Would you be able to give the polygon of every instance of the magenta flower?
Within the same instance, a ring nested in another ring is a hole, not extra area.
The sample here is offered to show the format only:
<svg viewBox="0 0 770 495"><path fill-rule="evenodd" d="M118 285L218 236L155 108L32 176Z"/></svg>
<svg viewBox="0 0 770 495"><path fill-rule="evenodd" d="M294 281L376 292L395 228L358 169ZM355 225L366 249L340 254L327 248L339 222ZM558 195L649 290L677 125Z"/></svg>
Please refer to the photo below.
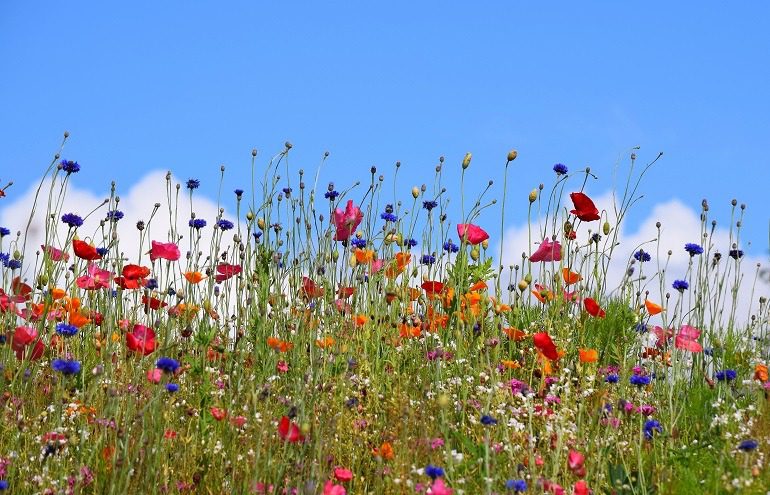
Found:
<svg viewBox="0 0 770 495"><path fill-rule="evenodd" d="M335 210L333 218L336 230L334 241L343 241L348 240L363 219L363 215L359 207L355 206L354 205L352 200L348 200L344 211L338 208Z"/></svg>
<svg viewBox="0 0 770 495"><path fill-rule="evenodd" d="M697 342L701 332L697 329L689 325L682 325L675 338L675 348L681 349L696 353L704 351L701 344Z"/></svg>
<svg viewBox="0 0 770 495"><path fill-rule="evenodd" d="M80 276L76 279L76 283L79 288L87 290L97 290L103 288L109 288L113 273L108 270L101 269L95 263L90 263L87 269L87 275Z"/></svg>
<svg viewBox="0 0 770 495"><path fill-rule="evenodd" d="M488 233L478 226L471 224L458 224L457 227L458 234L461 241L467 237L467 241L472 245L476 245L490 238L489 237Z"/></svg>
<svg viewBox="0 0 770 495"><path fill-rule="evenodd" d="M539 262L543 261L547 262L554 261L561 261L561 244L557 241L552 241L546 237L539 247L530 257L530 261L535 262Z"/></svg>

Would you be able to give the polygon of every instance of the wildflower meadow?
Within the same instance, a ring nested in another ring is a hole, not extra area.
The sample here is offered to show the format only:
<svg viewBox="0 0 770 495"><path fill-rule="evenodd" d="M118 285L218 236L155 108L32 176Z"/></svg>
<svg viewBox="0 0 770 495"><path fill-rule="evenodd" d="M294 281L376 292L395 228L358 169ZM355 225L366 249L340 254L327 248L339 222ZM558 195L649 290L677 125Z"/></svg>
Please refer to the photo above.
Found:
<svg viewBox="0 0 770 495"><path fill-rule="evenodd" d="M469 153L457 161L438 159L432 184L408 184L399 164L351 171L342 183L318 183L319 172L330 158L324 154L317 169L289 169L290 142L272 157L245 156L242 190L222 191L221 184L165 175L165 192L147 218L131 218L121 210L120 189L113 183L103 203L73 205L65 200L84 164L65 154L66 134L18 225L1 228L0 351L0 492L55 494L499 494L568 494L766 493L770 486L766 455L770 450L768 343L770 306L759 290L767 276L760 265L745 263L741 233L746 207L733 200L730 219L712 219L706 199L700 207L701 235L685 245L667 246L657 238L638 246L620 243L619 229L647 186L644 176L664 158L630 154L617 167L621 179L610 201L600 202L587 191L605 180L584 167L547 163L528 197L513 197L508 190L517 168L518 151L501 150L499 164L476 164ZM505 225L515 210L529 218L525 253L503 264ZM203 191L232 199L235 209L218 208L210 217L195 209L195 197ZM486 189L467 191L465 176L482 173L492 176ZM686 271L670 273L668 262L675 250L689 257ZM443 180L448 166L460 170L460 183ZM714 236L717 224L729 230L727 242ZM16 191L8 186L0 190L3 202Z"/></svg>

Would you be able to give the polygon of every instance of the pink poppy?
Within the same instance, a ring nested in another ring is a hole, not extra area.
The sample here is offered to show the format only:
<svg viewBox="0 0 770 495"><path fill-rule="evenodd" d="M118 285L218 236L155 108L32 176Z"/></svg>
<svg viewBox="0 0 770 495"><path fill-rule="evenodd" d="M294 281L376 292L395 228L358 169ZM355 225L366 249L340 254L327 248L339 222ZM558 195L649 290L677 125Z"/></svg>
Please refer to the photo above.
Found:
<svg viewBox="0 0 770 495"><path fill-rule="evenodd" d="M431 486L428 490L427 493L431 495L452 495L453 490L447 486L442 478L436 478L433 482Z"/></svg>
<svg viewBox="0 0 770 495"><path fill-rule="evenodd" d="M346 489L342 485L338 485L334 484L330 479L325 483L323 491L323 495L346 495Z"/></svg>
<svg viewBox="0 0 770 495"><path fill-rule="evenodd" d="M177 261L181 256L180 250L176 244L172 243L163 243L155 241L152 241L152 247L150 253L150 260L154 262L157 258L165 259L169 261Z"/></svg>
<svg viewBox="0 0 770 495"><path fill-rule="evenodd" d="M531 262L540 262L561 261L561 244L557 241L552 241L546 237L539 247L529 258Z"/></svg>
<svg viewBox="0 0 770 495"><path fill-rule="evenodd" d="M346 482L351 481L353 477L353 472L345 468L339 466L334 468L334 475L337 480L341 482Z"/></svg>
<svg viewBox="0 0 770 495"><path fill-rule="evenodd" d="M50 246L41 245L41 247L44 251L46 255L48 255L51 260L55 262L61 261L65 262L69 260L69 254L57 248Z"/></svg>
<svg viewBox="0 0 770 495"><path fill-rule="evenodd" d="M84 275L76 279L76 283L79 288L87 290L95 290L103 288L109 288L111 279L113 273L107 270L101 269L96 264L90 263L87 269L88 275Z"/></svg>
<svg viewBox="0 0 770 495"><path fill-rule="evenodd" d="M682 325L675 338L675 348L681 349L696 353L703 351L703 347L697 341L701 332L696 328L689 325Z"/></svg>
<svg viewBox="0 0 770 495"><path fill-rule="evenodd" d="M585 456L578 451L574 450L570 450L568 454L568 466L570 470L577 476L581 477L585 475L586 470L584 465L585 461Z"/></svg>
<svg viewBox="0 0 770 495"><path fill-rule="evenodd" d="M140 324L135 324L132 332L126 334L126 345L130 351L147 355L151 354L156 349L155 335L154 331L150 328Z"/></svg>
<svg viewBox="0 0 770 495"><path fill-rule="evenodd" d="M363 219L363 215L359 207L355 206L354 205L352 200L348 200L344 211L338 208L335 210L333 219L336 229L334 240L339 241L348 240Z"/></svg>
<svg viewBox="0 0 770 495"><path fill-rule="evenodd" d="M489 237L488 233L478 226L471 224L458 224L457 227L458 234L461 241L467 238L467 241L472 245L476 245L490 238Z"/></svg>
<svg viewBox="0 0 770 495"><path fill-rule="evenodd" d="M158 368L155 368L148 371L146 376L148 380L149 381L156 384L160 382L162 378L163 374L162 370Z"/></svg>

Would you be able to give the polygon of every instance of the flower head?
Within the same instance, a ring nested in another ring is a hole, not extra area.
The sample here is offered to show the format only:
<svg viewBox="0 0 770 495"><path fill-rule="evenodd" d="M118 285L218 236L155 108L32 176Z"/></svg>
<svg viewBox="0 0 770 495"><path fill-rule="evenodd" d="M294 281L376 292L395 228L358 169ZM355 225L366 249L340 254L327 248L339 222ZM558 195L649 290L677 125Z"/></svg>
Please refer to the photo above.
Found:
<svg viewBox="0 0 770 495"><path fill-rule="evenodd" d="M61 373L64 375L73 375L79 373L81 369L81 365L77 360L73 360L56 359L52 361L52 368L56 371Z"/></svg>
<svg viewBox="0 0 770 495"><path fill-rule="evenodd" d="M683 280L675 280L672 285L674 289L679 291L680 293L683 292L689 288L689 285L687 281Z"/></svg>
<svg viewBox="0 0 770 495"><path fill-rule="evenodd" d="M651 418L650 420L645 421L643 429L645 438L648 440L652 440L655 432L662 433L663 429L660 422Z"/></svg>
<svg viewBox="0 0 770 495"><path fill-rule="evenodd" d="M459 246L453 243L451 239L446 241L443 245L443 249L448 252L451 253L457 253L459 250Z"/></svg>
<svg viewBox="0 0 770 495"><path fill-rule="evenodd" d="M751 439L747 439L740 442L737 448L742 451L747 452L755 450L758 446L758 442L755 440Z"/></svg>
<svg viewBox="0 0 770 495"><path fill-rule="evenodd" d="M651 255L645 251L641 249L640 249L636 252L635 252L633 256L637 261L642 262L646 262L651 260Z"/></svg>
<svg viewBox="0 0 770 495"><path fill-rule="evenodd" d="M494 418L491 416L484 414L486 415L482 415L480 421L483 425L488 426L496 425L498 421Z"/></svg>
<svg viewBox="0 0 770 495"><path fill-rule="evenodd" d="M69 337L73 336L78 333L78 329L76 326L61 322L57 324L56 328L56 332L60 335L65 337Z"/></svg>
<svg viewBox="0 0 770 495"><path fill-rule="evenodd" d="M80 166L77 161L65 160L60 161L61 169L68 174L76 173L80 171Z"/></svg>
<svg viewBox="0 0 770 495"><path fill-rule="evenodd" d="M423 204L423 208L429 211L430 211L438 206L438 202L436 201L424 201Z"/></svg>
<svg viewBox="0 0 770 495"><path fill-rule="evenodd" d="M221 219L217 221L217 225L222 231L226 231L232 229L234 226L233 222L230 221L225 219Z"/></svg>
<svg viewBox="0 0 770 495"><path fill-rule="evenodd" d="M737 249L731 249L729 252L729 256L736 260L742 258L744 254L743 250Z"/></svg>
<svg viewBox="0 0 770 495"><path fill-rule="evenodd" d="M570 212L575 215L581 220L586 222L598 220L601 218L599 212L593 201L588 196L581 192L574 192L569 195L573 202L575 209L571 210Z"/></svg>
<svg viewBox="0 0 770 495"><path fill-rule="evenodd" d="M192 191L193 190L199 188L200 184L200 180L191 178L187 180L186 185L187 188Z"/></svg>
<svg viewBox="0 0 770 495"><path fill-rule="evenodd" d="M425 469L425 474L433 479L439 478L444 476L444 470L440 467L429 464Z"/></svg>
<svg viewBox="0 0 770 495"><path fill-rule="evenodd" d="M61 216L61 221L70 227L70 228L74 228L79 227L83 225L83 219L79 216L73 213L67 213Z"/></svg>
<svg viewBox="0 0 770 495"><path fill-rule="evenodd" d="M529 258L531 262L540 262L561 261L561 244L557 241L551 241L549 238L545 238L536 251Z"/></svg>
<svg viewBox="0 0 770 495"><path fill-rule="evenodd" d="M363 214L359 207L355 206L352 200L348 200L345 210L336 207L333 217L333 219L336 229L334 240L339 241L345 241L349 239L363 219Z"/></svg>
<svg viewBox="0 0 770 495"><path fill-rule="evenodd" d="M206 220L199 218L195 218L193 219L191 218L188 223L189 227L190 227L196 230L199 230L205 227L207 224Z"/></svg>
<svg viewBox="0 0 770 495"><path fill-rule="evenodd" d="M557 175L558 176L567 174L568 170L567 166L563 164L559 163L558 163L553 166L553 170Z"/></svg>
<svg viewBox="0 0 770 495"><path fill-rule="evenodd" d="M689 254L691 257L702 254L704 250L703 249L700 245L693 243L687 243L684 248Z"/></svg>
<svg viewBox="0 0 770 495"><path fill-rule="evenodd" d="M505 485L506 489L514 492L515 493L525 492L528 488L525 480L521 479L514 480L512 479L507 480Z"/></svg>
<svg viewBox="0 0 770 495"><path fill-rule="evenodd" d="M731 369L727 369L725 370L717 371L714 376L719 381L731 381L736 379L737 375L736 371Z"/></svg>
<svg viewBox="0 0 770 495"><path fill-rule="evenodd" d="M109 210L106 215L106 219L110 221L116 222L124 218L124 214L122 211L118 210Z"/></svg>
<svg viewBox="0 0 770 495"><path fill-rule="evenodd" d="M478 226L471 224L458 224L457 227L458 235L461 241L467 239L467 242L472 245L477 245L490 238L489 237L488 233Z"/></svg>
<svg viewBox="0 0 770 495"><path fill-rule="evenodd" d="M172 358L166 357L160 357L156 363L156 367L167 373L175 373L180 366L179 362Z"/></svg>

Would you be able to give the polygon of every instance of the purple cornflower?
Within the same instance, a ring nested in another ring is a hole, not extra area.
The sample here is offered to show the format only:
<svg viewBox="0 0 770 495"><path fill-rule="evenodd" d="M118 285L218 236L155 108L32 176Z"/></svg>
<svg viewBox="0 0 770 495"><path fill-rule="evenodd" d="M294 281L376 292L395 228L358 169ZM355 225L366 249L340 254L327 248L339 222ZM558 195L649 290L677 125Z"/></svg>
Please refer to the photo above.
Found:
<svg viewBox="0 0 770 495"><path fill-rule="evenodd" d="M558 163L553 166L553 171L559 176L567 174L568 170L567 166L561 163Z"/></svg>
<svg viewBox="0 0 770 495"><path fill-rule="evenodd" d="M685 251L687 251L691 257L702 254L704 250L703 249L700 245L693 243L687 243L684 247Z"/></svg>
<svg viewBox="0 0 770 495"><path fill-rule="evenodd" d="M67 224L71 228L75 227L79 227L83 225L83 219L79 216L73 213L69 213L62 215L61 219L63 223Z"/></svg>
<svg viewBox="0 0 770 495"><path fill-rule="evenodd" d="M675 280L672 285L673 288L681 293L688 289L689 285L687 281L683 280Z"/></svg>

